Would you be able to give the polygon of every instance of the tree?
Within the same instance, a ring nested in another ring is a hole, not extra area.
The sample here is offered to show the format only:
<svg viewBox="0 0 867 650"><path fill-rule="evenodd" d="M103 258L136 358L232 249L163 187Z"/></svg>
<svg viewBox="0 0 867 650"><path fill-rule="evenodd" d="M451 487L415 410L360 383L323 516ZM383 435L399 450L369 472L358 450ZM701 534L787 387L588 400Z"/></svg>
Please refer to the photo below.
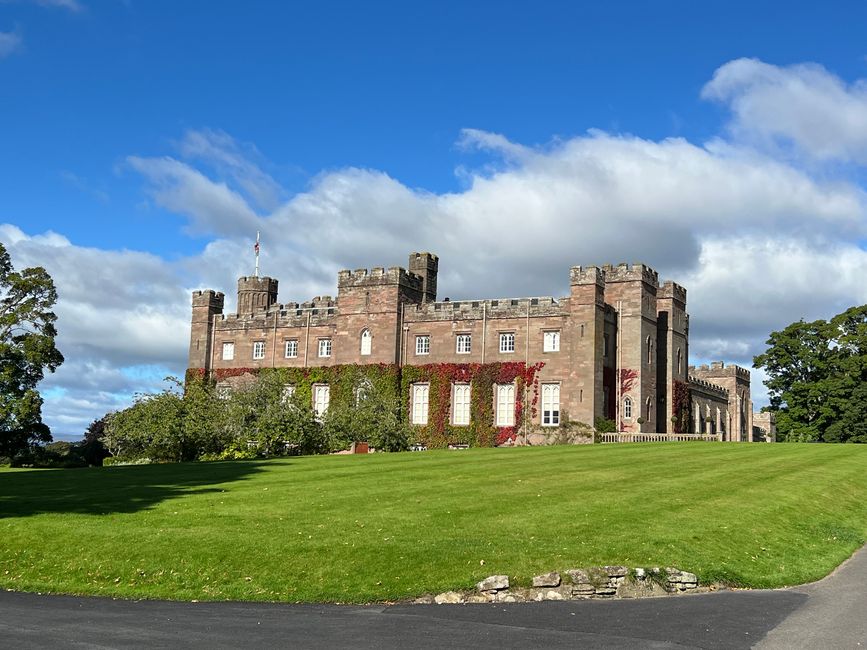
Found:
<svg viewBox="0 0 867 650"><path fill-rule="evenodd" d="M101 466L105 458L109 455L104 443L106 422L108 417L107 415L93 421L87 428L84 435L84 440L78 446L81 454L88 465L95 466Z"/></svg>
<svg viewBox="0 0 867 650"><path fill-rule="evenodd" d="M57 293L52 279L43 267L24 268L20 273L15 271L5 246L0 242L0 456L13 456L33 444L49 442L51 438L50 429L42 422L41 413L42 399L36 388L44 376L45 371L54 372L65 359L55 346L56 329L54 325L57 316L51 310L57 300Z"/></svg>
<svg viewBox="0 0 867 650"><path fill-rule="evenodd" d="M805 442L867 442L867 409L864 402L867 392L867 305L851 308L827 321L795 322L778 332L772 332L767 342L769 349L753 359L755 367L764 369L769 378L764 382L769 389L770 407L777 415L778 439Z"/></svg>

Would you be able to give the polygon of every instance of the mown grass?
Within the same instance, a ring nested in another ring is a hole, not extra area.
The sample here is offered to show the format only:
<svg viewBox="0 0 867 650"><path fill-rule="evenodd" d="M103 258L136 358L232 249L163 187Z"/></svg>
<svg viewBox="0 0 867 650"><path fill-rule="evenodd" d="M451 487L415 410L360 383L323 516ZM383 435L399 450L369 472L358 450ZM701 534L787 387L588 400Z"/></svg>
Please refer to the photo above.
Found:
<svg viewBox="0 0 867 650"><path fill-rule="evenodd" d="M297 458L283 460L0 472L0 586L8 589L142 598L357 602L382 601L470 586L489 574L504 573L527 585L534 574L557 569L610 564L674 566L697 573L701 580L755 587L773 587L815 580L831 571L867 539L867 446L841 445L670 443L657 444L501 449Z"/></svg>

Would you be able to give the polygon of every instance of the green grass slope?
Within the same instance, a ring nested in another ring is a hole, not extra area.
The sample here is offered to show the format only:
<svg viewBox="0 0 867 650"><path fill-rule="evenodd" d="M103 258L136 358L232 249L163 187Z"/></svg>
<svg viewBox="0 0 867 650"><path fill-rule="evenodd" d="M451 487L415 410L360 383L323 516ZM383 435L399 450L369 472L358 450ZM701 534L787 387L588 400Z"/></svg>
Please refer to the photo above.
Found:
<svg viewBox="0 0 867 650"><path fill-rule="evenodd" d="M536 573L593 565L674 566L696 573L705 582L721 580L740 586L773 587L820 579L867 539L867 446L840 445L670 443L654 444L502 449L294 458L282 460L119 467L83 470L0 471L0 586L10 589L141 598L359 602L394 599L470 586L486 575L504 572L526 585Z"/></svg>

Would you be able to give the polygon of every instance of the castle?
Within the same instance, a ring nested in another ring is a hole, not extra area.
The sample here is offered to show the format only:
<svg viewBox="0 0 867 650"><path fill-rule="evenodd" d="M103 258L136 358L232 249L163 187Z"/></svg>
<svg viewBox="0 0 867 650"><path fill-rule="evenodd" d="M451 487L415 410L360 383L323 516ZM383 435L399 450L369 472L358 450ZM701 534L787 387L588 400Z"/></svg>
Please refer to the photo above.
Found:
<svg viewBox="0 0 867 650"><path fill-rule="evenodd" d="M688 366L689 318L686 309L686 288L668 280L660 284L657 273L644 264L571 267L569 296L471 300L437 300L438 257L429 252L410 253L408 268L394 267L339 271L337 279L337 297L323 296L304 303L277 304L278 280L270 277L241 277L238 282L236 314L223 314L224 294L211 290L193 292L189 367L213 376L230 368L306 368L352 364L392 364L400 368L433 364L485 364L514 361L537 367L538 404L532 425L556 428L565 418L592 424L602 417L616 421L621 431L640 433L705 433L726 441L750 441L772 435L773 422L764 422L754 432L749 370L720 362L700 367ZM515 386L497 384L491 394L493 426L514 425ZM412 424L427 424L430 386L422 382L410 385L402 397ZM455 384L451 390L450 426L469 425L469 386ZM328 408L328 385L315 387L311 398L318 413Z"/></svg>

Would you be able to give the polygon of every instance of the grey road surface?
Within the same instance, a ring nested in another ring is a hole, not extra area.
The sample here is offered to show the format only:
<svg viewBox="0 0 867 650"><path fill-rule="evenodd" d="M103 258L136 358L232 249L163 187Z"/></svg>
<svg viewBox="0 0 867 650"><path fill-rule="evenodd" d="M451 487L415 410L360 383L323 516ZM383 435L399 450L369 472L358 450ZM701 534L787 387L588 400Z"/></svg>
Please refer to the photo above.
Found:
<svg viewBox="0 0 867 650"><path fill-rule="evenodd" d="M464 605L406 605L380 606L292 605L252 603L191 603L152 601L132 601L0 592L0 648L451 648L476 648L483 645L505 648L758 648L765 650L867 648L867 549L862 549L826 580L788 590L726 591L699 595L633 600Z"/></svg>

